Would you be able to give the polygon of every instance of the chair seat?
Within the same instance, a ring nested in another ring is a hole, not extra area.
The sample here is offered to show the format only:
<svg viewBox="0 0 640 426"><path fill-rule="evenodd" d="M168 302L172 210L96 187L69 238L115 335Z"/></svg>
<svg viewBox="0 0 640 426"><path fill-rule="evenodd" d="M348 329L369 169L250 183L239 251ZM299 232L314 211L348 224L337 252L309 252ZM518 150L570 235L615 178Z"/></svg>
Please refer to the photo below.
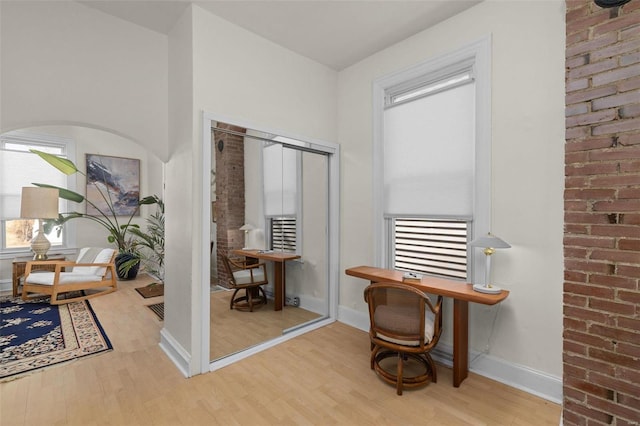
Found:
<svg viewBox="0 0 640 426"><path fill-rule="evenodd" d="M391 331L406 333L416 329L419 325L419 319L412 315L416 310L401 306L387 305L380 305L376 310L374 315L376 323L383 324L393 324L395 329ZM435 315L429 310L425 310L425 327L424 331L425 343L429 343L432 339L434 334L434 327ZM376 336L381 339L397 344L407 346L419 346L420 340L402 340L387 336L381 332L377 332Z"/></svg>
<svg viewBox="0 0 640 426"><path fill-rule="evenodd" d="M22 299L26 301L42 295L49 295L51 304L69 303L95 297L117 291L116 273L114 261L117 250L100 248L82 248L76 261L31 261L26 263ZM45 264L54 268L54 272L43 272L33 269ZM62 300L57 296L63 296Z"/></svg>
<svg viewBox="0 0 640 426"><path fill-rule="evenodd" d="M82 274L74 272L61 272L59 278L58 284L62 285L67 284L85 282L98 282L102 280L102 276L91 274ZM51 285L54 284L55 273L51 272L39 272L37 273L33 273L29 275L29 284Z"/></svg>
<svg viewBox="0 0 640 426"><path fill-rule="evenodd" d="M241 270L233 272L233 276L236 284L237 285L247 284L260 281L265 281L265 276L263 270L260 268L253 268L253 278L252 280L251 270L247 269L248 270Z"/></svg>

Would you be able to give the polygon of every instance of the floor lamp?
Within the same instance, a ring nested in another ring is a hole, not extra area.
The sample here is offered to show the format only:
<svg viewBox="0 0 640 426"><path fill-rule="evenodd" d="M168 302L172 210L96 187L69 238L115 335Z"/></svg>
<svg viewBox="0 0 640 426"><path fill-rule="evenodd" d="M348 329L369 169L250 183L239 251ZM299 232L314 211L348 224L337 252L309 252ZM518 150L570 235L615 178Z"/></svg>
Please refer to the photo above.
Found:
<svg viewBox="0 0 640 426"><path fill-rule="evenodd" d="M48 251L51 245L44 233L44 219L53 219L58 218L58 206L59 190L56 188L32 187L23 187L21 198L21 212L20 217L24 219L37 219L40 227L31 242L31 249L34 253L34 260L46 260Z"/></svg>
<svg viewBox="0 0 640 426"><path fill-rule="evenodd" d="M501 288L495 286L490 283L491 275L491 258L496 249L508 248L512 247L503 240L489 233L487 235L477 238L470 243L470 246L482 248L486 258L485 280L484 284L474 284L473 289L479 292L491 294L496 294L501 292Z"/></svg>

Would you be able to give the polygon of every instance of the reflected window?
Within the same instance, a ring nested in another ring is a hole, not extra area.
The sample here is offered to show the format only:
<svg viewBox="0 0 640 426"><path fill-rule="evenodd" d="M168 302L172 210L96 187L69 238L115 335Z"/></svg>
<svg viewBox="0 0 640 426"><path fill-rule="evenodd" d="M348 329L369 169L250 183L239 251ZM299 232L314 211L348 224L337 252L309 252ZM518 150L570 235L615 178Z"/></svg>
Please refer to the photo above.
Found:
<svg viewBox="0 0 640 426"><path fill-rule="evenodd" d="M299 253L298 249L301 245L300 223L301 199L298 189L302 187L301 167L301 155L300 151L285 147L278 143L263 143L263 165L264 205L265 221L268 225L268 247L273 250L294 253Z"/></svg>
<svg viewBox="0 0 640 426"><path fill-rule="evenodd" d="M296 221L296 217L275 217L270 219L270 250L292 253L296 253L297 242Z"/></svg>

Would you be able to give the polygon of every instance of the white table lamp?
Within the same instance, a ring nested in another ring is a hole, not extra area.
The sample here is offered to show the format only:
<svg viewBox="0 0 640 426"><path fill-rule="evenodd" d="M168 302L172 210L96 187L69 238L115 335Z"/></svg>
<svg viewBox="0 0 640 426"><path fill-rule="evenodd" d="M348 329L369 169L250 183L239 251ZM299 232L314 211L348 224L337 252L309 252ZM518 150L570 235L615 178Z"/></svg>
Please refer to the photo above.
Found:
<svg viewBox="0 0 640 426"><path fill-rule="evenodd" d="M502 289L490 283L491 277L491 258L496 249L508 248L512 247L503 240L490 233L489 234L477 238L470 243L470 246L484 248L483 252L486 258L485 281L484 284L474 284L473 289L479 292L491 294L495 294L500 293Z"/></svg>
<svg viewBox="0 0 640 426"><path fill-rule="evenodd" d="M48 251L51 245L45 235L43 223L45 219L54 219L58 217L58 206L59 190L55 188L33 187L23 187L21 198L21 210L20 217L26 219L37 219L39 223L39 228L36 234L31 241L31 249L34 253L34 260L46 260Z"/></svg>

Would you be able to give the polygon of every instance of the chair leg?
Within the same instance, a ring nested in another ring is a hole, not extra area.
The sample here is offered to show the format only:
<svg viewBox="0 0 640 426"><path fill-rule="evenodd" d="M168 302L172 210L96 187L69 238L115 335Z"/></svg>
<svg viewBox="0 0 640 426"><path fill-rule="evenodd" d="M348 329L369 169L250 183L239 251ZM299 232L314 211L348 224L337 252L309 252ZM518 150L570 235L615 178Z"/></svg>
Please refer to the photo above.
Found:
<svg viewBox="0 0 640 426"><path fill-rule="evenodd" d="M397 395L402 395L403 391L403 354L400 352L398 352L397 377Z"/></svg>
<svg viewBox="0 0 640 426"><path fill-rule="evenodd" d="M432 376L432 382L435 383L437 382L437 373L436 366L434 362L429 353L424 354L431 370Z"/></svg>
<svg viewBox="0 0 640 426"><path fill-rule="evenodd" d="M248 305L249 305L249 312L253 312L253 300L252 289L250 288L246 288L245 291L245 293Z"/></svg>
<svg viewBox="0 0 640 426"><path fill-rule="evenodd" d="M230 301L230 309L233 309L234 302L237 294L239 290L240 289L236 289L232 295Z"/></svg>

